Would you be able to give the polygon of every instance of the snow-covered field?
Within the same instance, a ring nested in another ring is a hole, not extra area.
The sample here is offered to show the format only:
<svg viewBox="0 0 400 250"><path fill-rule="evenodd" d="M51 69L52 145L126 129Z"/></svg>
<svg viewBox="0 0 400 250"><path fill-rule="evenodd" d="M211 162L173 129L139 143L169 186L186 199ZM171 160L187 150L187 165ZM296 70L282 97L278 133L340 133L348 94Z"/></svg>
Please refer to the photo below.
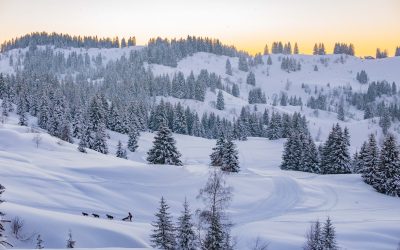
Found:
<svg viewBox="0 0 400 250"><path fill-rule="evenodd" d="M120 139L126 144L127 136L110 132L110 155L103 155L93 151L83 154L76 151L76 146L42 133L42 140L38 149L32 140L35 135L28 128L16 125L16 117L12 117L0 129L0 169L1 183L7 188L4 197L7 201L2 207L8 219L18 216L25 221L24 234L28 236L40 232L47 248L65 248L68 230L72 231L77 247L94 248L114 247L127 248L150 248L149 236L153 219L161 196L165 197L175 218L179 215L184 197L189 200L192 210L203 206L196 198L199 189L205 184L209 170L209 154L215 141L175 134L177 145L183 156L184 167L147 165L145 161L146 153L150 147L154 134L144 132L140 139L138 152L128 154L129 160L114 158L115 146ZM335 175L322 176L306 173L279 170L283 140L271 141L260 138L251 138L247 141L237 143L240 154L241 172L227 177L228 182L234 189L234 197L229 213L234 223L233 233L237 237L238 249L246 249L257 236L271 243L269 249L299 249L304 241L304 235L311 221L331 217L337 229L338 241L343 249L394 249L400 239L400 199L376 193L371 187L363 183L359 175ZM35 241L19 242L10 237L16 248L34 248ZM130 223L118 220L126 215L129 210L134 213L134 221ZM97 213L102 218L83 217L80 212ZM108 220L104 217L107 213L115 216L116 220Z"/></svg>

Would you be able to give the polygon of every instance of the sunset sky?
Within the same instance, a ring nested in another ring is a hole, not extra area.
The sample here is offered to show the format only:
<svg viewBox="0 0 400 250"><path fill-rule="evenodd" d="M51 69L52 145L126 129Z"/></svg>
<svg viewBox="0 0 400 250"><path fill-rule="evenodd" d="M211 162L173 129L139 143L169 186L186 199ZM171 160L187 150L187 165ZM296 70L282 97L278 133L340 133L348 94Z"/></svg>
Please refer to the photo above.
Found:
<svg viewBox="0 0 400 250"><path fill-rule="evenodd" d="M400 46L400 0L248 0L244 1L234 0L204 0L200 1L184 0L109 0L0 0L0 42L35 31L59 32L80 35L115 36L123 37L136 36L138 44L145 45L149 38L158 36L171 38L192 35L218 38L224 42L253 53L262 51L266 43L270 45L273 41L298 42L301 53L310 53L315 42L324 42L329 54L335 42L352 42L355 46L357 55L375 55L375 48L388 49L389 55L393 54L396 46Z"/></svg>

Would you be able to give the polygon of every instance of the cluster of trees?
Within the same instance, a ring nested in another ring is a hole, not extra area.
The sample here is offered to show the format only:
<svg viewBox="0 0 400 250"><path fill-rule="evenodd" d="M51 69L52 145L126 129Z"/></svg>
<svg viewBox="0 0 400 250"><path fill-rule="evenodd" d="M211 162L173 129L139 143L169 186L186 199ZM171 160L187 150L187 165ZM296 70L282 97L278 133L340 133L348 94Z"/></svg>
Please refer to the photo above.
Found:
<svg viewBox="0 0 400 250"><path fill-rule="evenodd" d="M400 47L396 47L395 52L395 56L400 56Z"/></svg>
<svg viewBox="0 0 400 250"><path fill-rule="evenodd" d="M9 50L20 48L25 48L32 45L40 46L49 45L54 46L57 48L64 48L68 47L81 48L116 48L136 45L136 39L134 36L126 39L124 37L120 42L118 37L112 38L107 37L105 38L99 38L96 36L72 36L67 34L57 33L38 32L34 32L17 38L6 41L1 45L1 52L5 52Z"/></svg>
<svg viewBox="0 0 400 250"><path fill-rule="evenodd" d="M237 50L234 46L230 46L224 45L217 39L206 38L191 36L189 36L185 39L163 39L159 37L150 39L146 48L145 51L149 63L153 63L176 67L179 60L189 55L191 55L197 52L205 52L212 53L218 55L223 55L232 57L242 55L240 56L249 57L246 53L237 51Z"/></svg>
<svg viewBox="0 0 400 250"><path fill-rule="evenodd" d="M289 73L293 71L293 72L302 70L301 69L301 65L300 62L293 58L287 57L283 57L281 63L281 69Z"/></svg>
<svg viewBox="0 0 400 250"><path fill-rule="evenodd" d="M336 241L336 235L335 228L332 223L329 216L326 221L322 225L318 220L312 223L310 228L306 235L306 242L302 249L306 250L338 250L339 247Z"/></svg>
<svg viewBox="0 0 400 250"><path fill-rule="evenodd" d="M279 41L280 42L273 42L272 45L271 50L272 54L299 54L299 49L297 44L296 42L292 50L292 46L290 42L283 44L283 43ZM269 50L267 45L266 44L264 51L264 55L265 55L269 54Z"/></svg>
<svg viewBox="0 0 400 250"><path fill-rule="evenodd" d="M349 151L350 141L349 134L346 127L343 131L339 124L336 124L332 129L326 142L318 148L316 146L308 131L303 131L300 133L291 133L286 143L285 144L282 159L281 169L288 170L293 170L323 174L345 174L351 172L351 159Z"/></svg>
<svg viewBox="0 0 400 250"><path fill-rule="evenodd" d="M167 250L178 249L186 250L203 249L213 250L228 249L233 249L233 241L230 231L232 225L225 211L228 207L232 198L232 188L226 185L223 175L220 171L215 170L211 172L206 184L199 192L197 198L204 202L205 208L196 210L197 223L193 220L195 219L191 211L187 199L183 204L183 210L177 220L176 226L174 225L172 216L169 211L170 208L162 196L159 209L155 215L155 221L152 223L153 231L150 237L153 247Z"/></svg>
<svg viewBox="0 0 400 250"><path fill-rule="evenodd" d="M325 48L324 43L321 43L317 44L317 42L314 46L313 51L313 55L325 55L326 53L326 52Z"/></svg>
<svg viewBox="0 0 400 250"><path fill-rule="evenodd" d="M217 140L216 145L212 150L214 150L210 156L211 162L211 166L220 167L222 171L227 172L239 172L240 168L238 158L238 152L234 143L233 142L231 137L225 137L222 133Z"/></svg>
<svg viewBox="0 0 400 250"><path fill-rule="evenodd" d="M365 70L361 70L361 72L357 72L356 79L359 83L364 84L368 83L368 76Z"/></svg>
<svg viewBox="0 0 400 250"><path fill-rule="evenodd" d="M388 54L387 50L380 51L382 50L379 48L377 48L376 53L376 58L378 59L385 58L389 55Z"/></svg>
<svg viewBox="0 0 400 250"><path fill-rule="evenodd" d="M255 74L253 72L249 72L246 79L246 83L250 85L255 86L256 84Z"/></svg>
<svg viewBox="0 0 400 250"><path fill-rule="evenodd" d="M350 44L347 45L346 43L335 43L334 47L333 54L345 54L353 56L355 55L355 52L354 45L350 43Z"/></svg>
<svg viewBox="0 0 400 250"><path fill-rule="evenodd" d="M373 187L379 192L393 196L400 196L400 166L399 149L395 138L392 134L388 134L385 139L380 150L375 137L372 133L366 142L364 142L359 152L356 152L353 158L353 171L356 173L361 173L364 181L365 182Z"/></svg>
<svg viewBox="0 0 400 250"><path fill-rule="evenodd" d="M266 102L266 98L265 93L260 89L262 88L256 88L251 90L250 89L248 96L248 100L249 104L254 104L258 103L265 104Z"/></svg>
<svg viewBox="0 0 400 250"><path fill-rule="evenodd" d="M285 92L281 92L280 97L280 103L278 103L282 106L286 106L288 105L295 106L303 106L301 97L293 96L288 97L288 94ZM274 105L276 104L274 99Z"/></svg>

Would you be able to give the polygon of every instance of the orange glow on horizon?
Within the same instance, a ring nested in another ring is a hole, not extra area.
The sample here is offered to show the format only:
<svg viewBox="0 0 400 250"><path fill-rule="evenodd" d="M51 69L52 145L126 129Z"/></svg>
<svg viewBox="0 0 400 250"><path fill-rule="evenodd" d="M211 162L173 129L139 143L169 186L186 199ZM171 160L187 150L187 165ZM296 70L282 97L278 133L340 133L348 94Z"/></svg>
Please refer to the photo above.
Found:
<svg viewBox="0 0 400 250"><path fill-rule="evenodd" d="M31 1L17 0L0 0L0 42L33 32L42 31L64 33L75 35L96 35L100 37L123 37L136 36L138 45L145 45L149 39L154 37L179 38L189 35L217 38L227 45L233 45L252 54L263 52L266 43L270 47L273 41L291 42L292 46L297 42L302 54L311 54L315 42L324 42L328 54L332 52L335 42L354 43L356 56L375 55L376 49L387 49L389 56L393 55L396 47L400 45L400 14L400 0L392 0L250 0L246 1L234 0L203 1L185 0L143 0L70 0L66 1L40 0Z"/></svg>

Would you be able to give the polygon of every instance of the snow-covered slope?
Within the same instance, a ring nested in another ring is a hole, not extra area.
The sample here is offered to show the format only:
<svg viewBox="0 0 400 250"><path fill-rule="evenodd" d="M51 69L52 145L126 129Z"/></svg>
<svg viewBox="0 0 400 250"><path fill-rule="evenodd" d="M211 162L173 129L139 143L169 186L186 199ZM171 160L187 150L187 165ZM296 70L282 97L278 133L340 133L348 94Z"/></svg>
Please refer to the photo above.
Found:
<svg viewBox="0 0 400 250"><path fill-rule="evenodd" d="M16 117L12 116L0 129L0 170L1 182L7 189L4 198L8 201L1 206L9 219L18 216L25 221L24 231L26 236L36 233L41 234L47 248L63 248L66 242L68 230L72 231L78 247L101 247L150 248L149 236L152 222L161 195L165 197L175 218L179 215L184 198L188 198L192 209L201 208L202 204L195 198L200 188L205 184L209 169L208 165L210 150L216 141L180 135L176 135L178 149L182 152L184 167L147 165L144 160L154 135L144 132L140 138L138 152L128 154L129 160L120 159L113 156L118 139L126 144L127 136L110 132L110 155L103 155L93 151L83 154L76 151L76 146L42 133L42 140L38 149L33 141L34 135L28 128L16 125ZM270 243L270 249L298 249L304 243L304 234L311 221L331 217L337 229L339 245L346 249L394 249L399 240L400 199L376 193L371 187L363 183L359 175L322 176L306 173L279 170L283 140L270 141L262 138L251 138L247 141L238 142L242 172L227 177L228 182L234 189L234 200L228 212L235 224L233 232L238 242L238 249L245 249L258 236ZM21 242L10 237L11 241L19 248L33 248L35 243L31 241ZM130 211L134 213L133 223L119 221ZM83 217L80 212L97 213L102 218ZM105 220L106 213L116 216L116 220Z"/></svg>
<svg viewBox="0 0 400 250"><path fill-rule="evenodd" d="M161 196L165 197L175 218L179 215L185 196L189 201L193 211L203 205L195 198L200 188L205 184L209 171L209 154L216 141L175 134L184 167L147 165L145 159L155 134L143 133L140 138L138 152L128 154L129 160L123 160L113 156L119 139L126 145L127 136L109 131L111 137L108 142L111 152L108 156L91 151L87 154L81 154L76 149L77 145L61 142L41 131L42 141L37 149L32 139L36 134L26 127L18 127L15 115L0 126L0 168L1 184L7 188L4 198L8 201L0 206L0 211L5 211L7 220L19 215L25 222L24 230L27 237L35 233L41 233L46 248L65 248L68 230L72 231L78 247L92 247L151 248L149 236L153 219ZM345 249L394 249L400 240L400 199L379 194L369 186L363 183L359 175L322 176L279 169L284 140L269 141L263 138L249 138L248 142L237 142L241 169L240 174L227 176L228 182L234 189L234 200L228 212L235 224L233 232L238 242L238 249L246 249L257 236L271 243L269 249L299 249L304 241L304 235L311 221L331 217L337 229L339 245ZM289 73L282 71L280 60L284 55L271 55L273 65L259 65L251 69L256 74L256 87L262 88L268 99L266 104L257 104L258 110L268 109L291 113L298 112L306 115L312 135L320 141L325 140L333 123L338 122L336 113L325 111L318 112L303 106L272 106L272 98L284 91L290 96L301 96L306 103L308 95L301 86L306 83L312 91L316 86L327 91L340 86L351 86L354 91L365 91L368 86L359 84L355 78L357 71L366 70L371 81L378 80L400 83L400 57L375 60L367 60L337 55L316 56L291 55L302 64L302 71ZM225 93L225 111L219 111L213 107L217 94L207 91L205 102L178 99L170 97L163 99L175 103L179 102L200 113L212 111L221 116L231 119L238 116L242 107L248 105L248 93L253 87L246 84L247 73L238 70L238 58L230 58L234 76L225 75L225 63L228 57L204 53L197 53L180 61L176 68L153 64L146 66L152 69L155 75L170 74L181 71L187 76L192 70L196 75L204 68L221 76L224 84L238 83L241 94L238 98ZM375 133L382 140L381 130L375 119L363 120L361 111L346 107L346 122L339 122L350 129L351 141L351 151L358 149L369 133ZM91 57L102 54L104 63L110 60L115 60L141 47L119 49L57 49L64 52L88 53ZM13 50L0 55L0 72L9 73L15 70L9 63L9 56L13 55L14 60L25 51ZM34 241L21 242L10 237L16 248L34 248ZM134 213L134 223L117 220L128 215L128 210ZM99 214L102 218L82 217L82 212ZM105 220L105 214L114 215L116 220ZM398 124L394 124L391 129L398 130ZM313 71L316 64L319 71Z"/></svg>

